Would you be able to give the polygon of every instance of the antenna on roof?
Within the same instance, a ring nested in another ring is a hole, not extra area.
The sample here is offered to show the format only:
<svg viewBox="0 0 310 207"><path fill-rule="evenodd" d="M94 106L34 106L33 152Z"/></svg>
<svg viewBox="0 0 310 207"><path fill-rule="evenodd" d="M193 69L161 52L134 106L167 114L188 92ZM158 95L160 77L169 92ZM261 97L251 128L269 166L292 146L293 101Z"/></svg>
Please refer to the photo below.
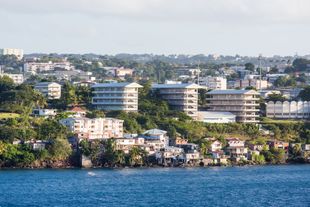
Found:
<svg viewBox="0 0 310 207"><path fill-rule="evenodd" d="M260 78L260 83L259 86L260 84L260 89L259 89L261 92L262 88L262 66L261 62L262 58L262 54L259 54L258 61L259 59L259 68L260 72L259 70L260 76L259 74Z"/></svg>

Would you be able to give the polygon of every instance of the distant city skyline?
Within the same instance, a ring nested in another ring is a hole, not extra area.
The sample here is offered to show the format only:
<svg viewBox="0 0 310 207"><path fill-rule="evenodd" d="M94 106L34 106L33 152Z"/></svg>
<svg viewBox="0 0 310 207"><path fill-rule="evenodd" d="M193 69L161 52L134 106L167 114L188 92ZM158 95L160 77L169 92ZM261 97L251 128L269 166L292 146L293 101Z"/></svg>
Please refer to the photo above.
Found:
<svg viewBox="0 0 310 207"><path fill-rule="evenodd" d="M265 56L280 55L303 55L310 54L310 1L304 0L262 0L258 1L240 0L169 0L130 0L126 1L118 0L55 0L51 1L33 0L22 1L16 0L0 0L0 22L1 26L0 41L0 48L22 48L26 54L33 53L84 53L107 54L129 53L140 54L144 53L163 54L207 54L257 56L261 53Z"/></svg>

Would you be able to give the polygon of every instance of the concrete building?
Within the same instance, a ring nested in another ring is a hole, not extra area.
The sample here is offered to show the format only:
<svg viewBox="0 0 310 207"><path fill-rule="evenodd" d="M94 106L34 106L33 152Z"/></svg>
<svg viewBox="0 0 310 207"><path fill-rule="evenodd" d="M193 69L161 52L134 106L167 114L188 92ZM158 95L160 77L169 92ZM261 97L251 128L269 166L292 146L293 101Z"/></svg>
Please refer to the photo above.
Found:
<svg viewBox="0 0 310 207"><path fill-rule="evenodd" d="M0 70L0 77L7 76L12 79L15 84L19 84L18 85L23 83L24 81L24 75L22 74L16 74L4 73L1 71L1 67Z"/></svg>
<svg viewBox="0 0 310 207"><path fill-rule="evenodd" d="M236 115L236 121L246 123L254 123L258 122L257 118L259 117L258 113L260 109L257 109L259 106L258 102L259 98L259 93L253 90L214 90L207 93L208 96L207 101L209 102L208 106L210 111L215 111L230 112Z"/></svg>
<svg viewBox="0 0 310 207"><path fill-rule="evenodd" d="M240 88L253 87L259 90L262 89L267 89L268 87L268 82L267 80L251 79L240 79L242 80L237 80L235 83L235 88Z"/></svg>
<svg viewBox="0 0 310 207"><path fill-rule="evenodd" d="M70 117L72 118L68 118L60 120L60 123L67 127L71 132L75 134L78 138L83 139L102 139L115 138L119 138L123 137L123 120L121 120L113 118L97 118L93 119L85 118L76 118Z"/></svg>
<svg viewBox="0 0 310 207"><path fill-rule="evenodd" d="M205 86L209 89L216 90L226 90L227 88L227 79L223 77L213 77L209 76L207 77L203 77L199 79L199 85L204 86Z"/></svg>
<svg viewBox="0 0 310 207"><path fill-rule="evenodd" d="M55 69L66 70L73 70L74 68L71 64L71 63L67 61L59 62L53 62L49 61L51 62L26 62L24 65L24 72L29 73L35 74L39 72L42 73L40 72L54 71Z"/></svg>
<svg viewBox="0 0 310 207"><path fill-rule="evenodd" d="M138 111L138 89L143 87L136 83L129 83L123 82L121 83L111 83L95 84L92 86L93 90L93 94L92 103L97 109L102 110L120 110L130 112L134 112Z"/></svg>
<svg viewBox="0 0 310 207"><path fill-rule="evenodd" d="M166 100L173 108L173 109L185 112L186 114L194 119L197 119L198 113L198 90L200 86L196 84L185 83L187 84L154 84L152 87L153 90L158 90L158 92L162 99Z"/></svg>
<svg viewBox="0 0 310 207"><path fill-rule="evenodd" d="M278 101L277 102L269 101L266 106L266 116L270 118L285 119L309 119L310 117L310 102L304 101L306 102L301 101L295 102L297 101L290 101L292 102L286 101L282 102Z"/></svg>
<svg viewBox="0 0 310 207"><path fill-rule="evenodd" d="M22 49L8 48L2 48L4 49L0 49L0 55L12 55L16 56L20 61L23 57L23 51Z"/></svg>
<svg viewBox="0 0 310 207"><path fill-rule="evenodd" d="M235 115L230 112L226 112L206 111L198 111L198 121L201 121L207 123L231 123L236 122L236 115Z"/></svg>
<svg viewBox="0 0 310 207"><path fill-rule="evenodd" d="M49 99L60 99L61 95L61 85L57 83L53 82L40 82L35 85L34 89L39 91L40 92Z"/></svg>

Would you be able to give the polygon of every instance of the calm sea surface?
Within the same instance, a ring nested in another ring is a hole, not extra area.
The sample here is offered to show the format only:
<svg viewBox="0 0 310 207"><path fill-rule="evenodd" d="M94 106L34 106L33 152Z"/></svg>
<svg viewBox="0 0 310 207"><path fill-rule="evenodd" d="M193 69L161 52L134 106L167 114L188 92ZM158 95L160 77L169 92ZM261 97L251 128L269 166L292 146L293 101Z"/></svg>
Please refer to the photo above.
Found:
<svg viewBox="0 0 310 207"><path fill-rule="evenodd" d="M286 166L233 167L193 168L182 169L178 168L134 169L109 170L105 169L91 170L0 170L0 206L113 206L192 206L310 206L310 165L291 165Z"/></svg>

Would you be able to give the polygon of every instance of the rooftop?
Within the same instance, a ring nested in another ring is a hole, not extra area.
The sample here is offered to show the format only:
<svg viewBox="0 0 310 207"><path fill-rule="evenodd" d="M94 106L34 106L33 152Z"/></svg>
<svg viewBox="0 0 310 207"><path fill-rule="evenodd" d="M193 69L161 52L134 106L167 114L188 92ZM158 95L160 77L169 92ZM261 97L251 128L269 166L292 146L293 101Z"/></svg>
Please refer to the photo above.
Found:
<svg viewBox="0 0 310 207"><path fill-rule="evenodd" d="M158 89L165 88L193 88L197 89L202 88L198 85L193 83L183 83L181 84L154 84L153 83L152 88Z"/></svg>
<svg viewBox="0 0 310 207"><path fill-rule="evenodd" d="M219 95L217 94L221 95L221 94L225 95L228 94L226 95L235 94L248 94L259 95L259 93L257 91L253 90L238 90L231 89L227 90L213 90L207 93L209 95Z"/></svg>
<svg viewBox="0 0 310 207"><path fill-rule="evenodd" d="M147 134L152 135L160 135L165 134L168 132L163 130L157 129L150 129L152 130L148 130L142 133L145 135Z"/></svg>
<svg viewBox="0 0 310 207"><path fill-rule="evenodd" d="M134 83L123 82L119 82L121 83L100 83L92 85L92 88L101 87L121 87L119 88L128 87L136 88L140 88L144 87L138 84L133 82Z"/></svg>

